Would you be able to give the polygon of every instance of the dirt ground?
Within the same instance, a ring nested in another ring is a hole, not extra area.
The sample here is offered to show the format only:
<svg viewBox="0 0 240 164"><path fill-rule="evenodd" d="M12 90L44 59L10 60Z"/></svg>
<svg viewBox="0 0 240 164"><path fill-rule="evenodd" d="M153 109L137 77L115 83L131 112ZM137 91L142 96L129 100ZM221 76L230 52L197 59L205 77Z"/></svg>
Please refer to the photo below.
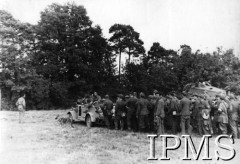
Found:
<svg viewBox="0 0 240 164"><path fill-rule="evenodd" d="M240 140L235 140L235 144L231 144L229 140L223 139L221 143L225 143L233 147L236 151L236 155L233 160L227 161L216 161L215 154L215 150L219 150L221 156L229 156L229 151L218 148L215 144L215 137L210 139L210 156L214 160L209 160L205 161L201 159L203 152L202 152L198 161L183 161L184 153L184 141L182 138L182 144L177 150L168 152L168 156L171 158L170 161L164 161L160 160L152 161L148 161L149 153L149 139L147 138L147 134L122 131L109 130L104 127L99 127L87 128L84 123L74 124L75 128L68 126L61 127L54 118L58 115L56 114L65 115L67 111L61 110L56 110L52 111L27 111L25 117L25 122L21 124L18 123L18 112L10 111L0 111L0 164L49 164L53 163L62 164L86 164L90 163L103 164L143 163L149 163L153 164L158 163L236 163L240 164ZM161 159L162 153L162 141L158 138L156 141L156 157ZM201 137L193 136L193 140L197 148L201 140ZM173 140L170 140L169 145L174 145ZM191 151L190 153L189 157L192 157Z"/></svg>

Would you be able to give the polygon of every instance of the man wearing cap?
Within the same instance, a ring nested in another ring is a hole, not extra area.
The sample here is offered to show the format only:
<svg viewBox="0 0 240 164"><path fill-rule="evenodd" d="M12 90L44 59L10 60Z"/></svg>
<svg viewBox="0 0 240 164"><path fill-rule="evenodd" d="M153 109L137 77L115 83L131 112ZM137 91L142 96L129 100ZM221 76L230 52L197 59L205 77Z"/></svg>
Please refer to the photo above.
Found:
<svg viewBox="0 0 240 164"><path fill-rule="evenodd" d="M120 124L120 129L123 130L124 126L124 119L126 114L125 101L123 99L123 95L121 94L119 94L118 97L116 104L115 111L115 122L114 120L115 125L115 129L118 130Z"/></svg>
<svg viewBox="0 0 240 164"><path fill-rule="evenodd" d="M204 95L200 95L199 113L198 120L199 133L200 135L204 134L205 135L209 134L213 134L213 132L211 120L210 114L211 110L210 105L209 105L207 100L205 100L205 96Z"/></svg>
<svg viewBox="0 0 240 164"><path fill-rule="evenodd" d="M157 98L156 97L156 95L160 93L155 89L153 92L153 97Z"/></svg>
<svg viewBox="0 0 240 164"><path fill-rule="evenodd" d="M190 119L190 108L191 102L189 98L188 98L186 93L184 92L182 93L183 97L180 102L180 106L181 122L181 133L184 134L185 134L185 126L187 126L188 133L190 136L191 132Z"/></svg>
<svg viewBox="0 0 240 164"><path fill-rule="evenodd" d="M137 131L135 130L137 130L137 126L136 123L137 125L136 114L136 104L138 100L135 93L134 96L131 92L130 97L126 102L127 114L127 124L129 132L131 130Z"/></svg>
<svg viewBox="0 0 240 164"><path fill-rule="evenodd" d="M138 102L137 103L137 115L139 128L140 132L147 132L149 129L149 115L148 106L148 102L145 98L145 95L142 91L140 94L140 98Z"/></svg>
<svg viewBox="0 0 240 164"><path fill-rule="evenodd" d="M198 94L194 94L192 99L195 101L192 101L193 105L191 117L191 122L193 129L193 130L198 131L199 131L198 128L198 115L199 111L198 111L199 109L198 108L200 103L200 99Z"/></svg>
<svg viewBox="0 0 240 164"><path fill-rule="evenodd" d="M125 95L125 102L131 97L129 95Z"/></svg>
<svg viewBox="0 0 240 164"><path fill-rule="evenodd" d="M179 108L178 99L177 99L175 94L173 93L169 95L170 99L170 103L168 113L169 117L171 121L171 126L172 134L176 134L177 132L177 113L179 110Z"/></svg>
<svg viewBox="0 0 240 164"><path fill-rule="evenodd" d="M234 95L230 95L230 103L232 107L230 111L229 109L228 117L229 115L229 123L232 133L232 134L234 138L238 138L240 137L239 135L238 126L239 116L238 118L238 113L240 110L240 105L239 100L238 102Z"/></svg>
<svg viewBox="0 0 240 164"><path fill-rule="evenodd" d="M218 114L219 116L218 112L218 108L221 102L220 97L220 96L218 93L215 97L215 98L212 102L212 111L213 109L212 114L213 112L212 125L214 134L218 134L220 130L219 128L218 121Z"/></svg>
<svg viewBox="0 0 240 164"><path fill-rule="evenodd" d="M112 116L113 102L109 99L109 95L105 95L105 99L103 103L103 113L106 126L110 129L111 127L111 123L112 125L111 120Z"/></svg>
<svg viewBox="0 0 240 164"><path fill-rule="evenodd" d="M158 135L164 134L165 133L164 122L165 115L164 106L164 100L162 96L160 97L159 93L157 91L156 95L156 99L157 97L154 113L154 119L156 124L157 134Z"/></svg>
<svg viewBox="0 0 240 164"><path fill-rule="evenodd" d="M219 128L222 134L227 134L227 130L228 118L228 111L229 105L225 100L225 96L223 95L219 95L221 101L218 108L218 121L217 119L219 126Z"/></svg>

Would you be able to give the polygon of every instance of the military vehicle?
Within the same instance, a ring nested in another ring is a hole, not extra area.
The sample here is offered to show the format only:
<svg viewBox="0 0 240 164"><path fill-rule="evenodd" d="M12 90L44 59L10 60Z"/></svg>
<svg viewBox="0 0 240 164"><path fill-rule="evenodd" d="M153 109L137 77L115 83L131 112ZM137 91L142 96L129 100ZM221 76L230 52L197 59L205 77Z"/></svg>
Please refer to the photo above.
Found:
<svg viewBox="0 0 240 164"><path fill-rule="evenodd" d="M104 116L101 107L101 103L100 103L96 101L91 104L92 103L87 104L87 103L76 104L76 106L71 108L71 110L67 112L72 118L74 122L85 122L87 127L91 127L95 125L105 125ZM115 104L114 103L113 108L111 114L112 112L112 119L114 119L115 108Z"/></svg>
<svg viewBox="0 0 240 164"><path fill-rule="evenodd" d="M212 86L209 82L202 82L197 83L190 83L185 86L184 89L185 92L193 94L203 94L207 93L209 96L213 98L218 94L226 95L227 94L225 90Z"/></svg>
<svg viewBox="0 0 240 164"><path fill-rule="evenodd" d="M77 104L76 107L72 107L72 109L66 114L69 114L72 118L74 122L78 122L82 121L86 123L87 127L91 127L95 124L100 124L100 125L104 124L104 118L103 113L100 106L99 102L95 102L91 104Z"/></svg>

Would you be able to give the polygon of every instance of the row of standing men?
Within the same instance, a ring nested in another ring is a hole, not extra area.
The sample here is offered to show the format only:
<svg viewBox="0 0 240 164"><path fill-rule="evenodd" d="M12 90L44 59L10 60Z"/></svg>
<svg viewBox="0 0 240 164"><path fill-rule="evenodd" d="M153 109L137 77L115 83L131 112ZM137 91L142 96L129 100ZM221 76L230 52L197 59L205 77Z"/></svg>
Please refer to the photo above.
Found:
<svg viewBox="0 0 240 164"><path fill-rule="evenodd" d="M239 100L233 95L227 96L221 95L217 95L213 98L206 93L204 94L188 94L183 91L181 99L177 98L175 93L168 94L165 98L155 90L154 93L146 98L144 93L140 93L138 99L136 91L125 96L125 97L121 94L118 95L115 108L114 119L112 119L112 114L113 102L110 100L108 94L103 101L103 112L106 124L108 128L114 127L116 130L120 128L122 131L125 127L130 131L151 132L155 132L159 135L164 134L167 129L170 133L175 134L179 131L183 134L190 134L194 131L200 135L207 134L224 134L231 133L235 138L239 137L239 130L238 126L239 122L240 106Z"/></svg>

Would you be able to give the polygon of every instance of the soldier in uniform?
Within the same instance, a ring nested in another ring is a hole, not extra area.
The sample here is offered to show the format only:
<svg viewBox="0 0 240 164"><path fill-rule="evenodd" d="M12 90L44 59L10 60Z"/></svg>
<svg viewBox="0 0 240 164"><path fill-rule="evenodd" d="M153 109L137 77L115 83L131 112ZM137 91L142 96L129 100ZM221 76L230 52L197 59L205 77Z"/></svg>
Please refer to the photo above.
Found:
<svg viewBox="0 0 240 164"><path fill-rule="evenodd" d="M219 128L222 134L227 134L227 130L228 118L228 111L227 113L229 106L229 105L225 100L225 96L221 95L219 96L221 100L221 101L218 108L218 121L217 119L219 127Z"/></svg>
<svg viewBox="0 0 240 164"><path fill-rule="evenodd" d="M95 102L97 101L98 102L102 101L101 100L101 96L99 96L97 92L94 92L93 96L92 97L92 101Z"/></svg>
<svg viewBox="0 0 240 164"><path fill-rule="evenodd" d="M89 95L91 94L86 94L83 101L86 108L88 108L88 109L92 107L93 100L91 96Z"/></svg>
<svg viewBox="0 0 240 164"><path fill-rule="evenodd" d="M122 94L119 94L118 97L116 104L115 111L115 129L118 130L120 124L120 129L123 130L124 126L124 119L126 115L126 109L125 105L126 105L124 100L122 99L124 98Z"/></svg>
<svg viewBox="0 0 240 164"><path fill-rule="evenodd" d="M132 94L130 94L130 98L126 101L127 115L127 123L128 129L129 131L133 130L136 131L137 129L137 127L136 122L137 124L136 115L136 104L138 100L136 96L135 94L135 96Z"/></svg>
<svg viewBox="0 0 240 164"><path fill-rule="evenodd" d="M110 129L111 127L112 121L111 123L112 116L113 102L109 99L109 95L105 95L105 99L103 103L103 113L105 121L106 126Z"/></svg>
<svg viewBox="0 0 240 164"><path fill-rule="evenodd" d="M138 102L137 103L137 114L139 129L142 132L147 132L149 129L149 115L148 106L148 102L145 98L145 94L141 92L140 94L140 98Z"/></svg>
<svg viewBox="0 0 240 164"><path fill-rule="evenodd" d="M232 107L231 109L230 107L231 111L230 109L228 114L229 118L229 123L232 133L232 134L234 138L238 138L239 137L238 124L239 120L238 113L240 110L240 105L239 100L238 102L234 95L231 95L230 98L230 103Z"/></svg>
<svg viewBox="0 0 240 164"><path fill-rule="evenodd" d="M198 127L198 121L199 109L200 99L198 94L194 94L193 97L193 101L194 99L193 103L192 101L193 105L191 117L191 122L193 129L194 130L198 132L199 132Z"/></svg>
<svg viewBox="0 0 240 164"><path fill-rule="evenodd" d="M164 104L164 100L162 96L160 97L159 93L156 93L156 99L157 97L154 113L154 119L156 123L157 129L157 135L160 135L165 133L164 122L165 115L164 106L165 106Z"/></svg>
<svg viewBox="0 0 240 164"><path fill-rule="evenodd" d="M218 108L221 102L220 95L216 95L216 96L212 103L213 115L212 123L214 134L218 134L220 131L218 123L218 117L219 111L218 113Z"/></svg>
<svg viewBox="0 0 240 164"><path fill-rule="evenodd" d="M177 99L175 94L173 93L169 95L170 99L170 103L168 112L169 118L171 121L171 128L172 134L176 134L177 132L177 113L179 110L179 108L178 99Z"/></svg>
<svg viewBox="0 0 240 164"><path fill-rule="evenodd" d="M199 129L200 135L202 134L202 131L204 135L209 134L213 134L213 132L212 127L210 114L211 110L210 105L209 105L207 100L205 99L204 95L200 95L199 113L199 120L198 118L199 127L198 125Z"/></svg>
<svg viewBox="0 0 240 164"><path fill-rule="evenodd" d="M20 94L20 98L17 100L16 105L19 112L19 123L20 123L24 122L22 121L24 118L26 106L25 97L25 93L21 92Z"/></svg>
<svg viewBox="0 0 240 164"><path fill-rule="evenodd" d="M190 117L190 108L191 102L189 98L188 98L186 93L184 91L183 93L183 97L180 102L181 119L181 133L184 134L185 134L185 127L187 126L188 133L190 136L191 132Z"/></svg>
<svg viewBox="0 0 240 164"><path fill-rule="evenodd" d="M148 99L148 103L149 117L149 121L150 131L154 131L154 113L155 103L153 95L149 95Z"/></svg>

